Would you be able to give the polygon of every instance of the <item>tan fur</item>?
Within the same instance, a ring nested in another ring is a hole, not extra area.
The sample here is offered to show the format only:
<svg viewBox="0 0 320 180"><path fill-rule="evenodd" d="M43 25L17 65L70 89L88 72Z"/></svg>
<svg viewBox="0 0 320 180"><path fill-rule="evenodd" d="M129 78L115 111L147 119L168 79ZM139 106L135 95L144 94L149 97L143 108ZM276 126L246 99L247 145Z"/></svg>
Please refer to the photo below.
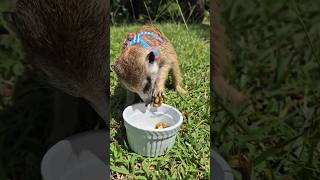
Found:
<svg viewBox="0 0 320 180"><path fill-rule="evenodd" d="M170 70L172 70L173 74L173 83L175 90L180 93L185 94L186 92L181 86L182 79L178 59L176 52L174 48L167 37L154 26L150 25L146 25L141 27L137 33L144 31L152 32L159 35L164 39L164 43L160 44L157 40L147 35L143 35L142 38L151 46L158 49L160 55L160 59L155 61L159 66L159 71L157 75L157 79L154 87L153 96L163 96L165 89L165 83L168 77ZM147 77L150 73L146 67L146 58L150 51L144 47L140 45L136 44L137 45L131 45L124 49L114 65L114 69L119 77L121 82L125 85L126 88L134 92L141 91L142 88L141 81Z"/></svg>
<svg viewBox="0 0 320 180"><path fill-rule="evenodd" d="M169 39L159 30L156 27L148 25L144 25L140 30L141 31L147 31L156 33L160 35L161 35L161 37L165 39L165 43L160 46L157 46L159 50L161 55L160 64L162 70L159 76L159 80L157 81L157 85L155 94L160 93L158 92L164 91L165 85L166 79L167 81L169 71L172 70L173 76L173 85L176 91L177 91L182 94L186 94L186 92L181 86L182 78L181 71L179 65L178 58L176 52ZM147 37L146 38L152 41L156 41L153 38Z"/></svg>

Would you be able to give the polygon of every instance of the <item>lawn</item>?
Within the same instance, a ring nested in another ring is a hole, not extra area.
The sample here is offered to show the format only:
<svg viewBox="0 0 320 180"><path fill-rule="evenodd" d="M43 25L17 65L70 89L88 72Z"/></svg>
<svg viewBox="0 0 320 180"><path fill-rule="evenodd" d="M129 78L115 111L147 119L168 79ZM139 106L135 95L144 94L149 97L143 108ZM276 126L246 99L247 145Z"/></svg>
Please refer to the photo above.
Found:
<svg viewBox="0 0 320 180"><path fill-rule="evenodd" d="M209 58L209 28L205 26L190 26L188 31L184 25L167 23L169 24L156 24L159 29L164 32L171 41L176 49L180 62L184 79L183 83L189 94L183 97L176 93L169 85L166 89L166 93L167 97L165 103L174 106L182 112L184 117L184 121L174 146L166 155L154 158L143 157L133 152L124 141L125 137L124 130L121 125L121 114L124 109L125 99L125 91L119 87L119 83L114 72L110 74L111 82L111 135L110 154L111 176L114 179L167 179L174 178L209 179L209 173L210 169L209 160L210 132L209 121L210 117L209 112L210 111L209 104L210 97L209 90L209 69L210 65ZM111 27L110 38L111 46L110 50L112 63L119 54L121 49L123 40L128 32L134 32L138 30L139 25L119 25Z"/></svg>
<svg viewBox="0 0 320 180"><path fill-rule="evenodd" d="M320 83L319 38L320 2L311 0L301 1L296 4L290 0L269 1L257 0L251 0L244 3L240 1L227 0L222 2L222 15L227 32L230 39L228 43L232 55L231 60L233 70L229 72L231 81L251 97L252 101L245 106L234 106L221 102L217 109L217 116L214 127L217 133L215 139L216 148L230 163L235 169L234 173L237 180L243 178L240 173L250 176L250 167L252 162L252 179L316 179L320 177L320 148L319 139L320 135L319 122ZM245 157L239 162L240 156Z"/></svg>

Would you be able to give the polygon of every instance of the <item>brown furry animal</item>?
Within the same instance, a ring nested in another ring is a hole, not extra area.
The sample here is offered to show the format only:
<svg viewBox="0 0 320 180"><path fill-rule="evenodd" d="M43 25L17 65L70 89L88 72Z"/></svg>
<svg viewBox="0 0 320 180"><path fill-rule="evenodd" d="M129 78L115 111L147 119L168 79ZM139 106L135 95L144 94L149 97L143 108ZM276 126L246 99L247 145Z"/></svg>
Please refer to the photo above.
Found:
<svg viewBox="0 0 320 180"><path fill-rule="evenodd" d="M176 91L184 95L186 92L181 86L182 78L177 55L175 50L168 38L155 27L150 25L145 25L137 32L151 32L161 37L164 41L160 43L155 39L148 35L142 35L141 38L147 42L152 47L157 49L159 54L160 59L155 59L155 54L149 49L139 44L135 44L130 46L125 46L122 52L112 67L116 73L122 85L128 90L127 105L133 103L134 99L131 92L138 94L142 100L147 103L151 103L152 97L164 97L165 83L167 79L169 71L172 70L173 74L173 85Z"/></svg>
<svg viewBox="0 0 320 180"><path fill-rule="evenodd" d="M108 24L109 12L109 2L104 0L19 0L15 4L14 12L9 12L3 13L4 18L9 26L21 40L25 50L28 62L39 69L47 75L52 85L75 97L81 97L87 100L101 117L107 121L107 107L108 77L107 65L109 52L108 41L108 36L109 28Z"/></svg>

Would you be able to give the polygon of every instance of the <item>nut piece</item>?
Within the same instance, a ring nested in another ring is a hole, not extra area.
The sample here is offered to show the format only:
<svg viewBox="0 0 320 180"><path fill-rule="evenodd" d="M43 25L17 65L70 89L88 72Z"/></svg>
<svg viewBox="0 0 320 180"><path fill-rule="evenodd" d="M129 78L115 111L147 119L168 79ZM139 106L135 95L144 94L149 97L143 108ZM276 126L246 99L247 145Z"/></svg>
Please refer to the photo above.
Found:
<svg viewBox="0 0 320 180"><path fill-rule="evenodd" d="M162 97L160 97L160 104L162 104L164 100L164 98Z"/></svg>
<svg viewBox="0 0 320 180"><path fill-rule="evenodd" d="M158 97L154 97L153 100L152 105L153 103L153 107L157 107L161 106L162 102L163 104L164 98L162 97L156 96Z"/></svg>
<svg viewBox="0 0 320 180"><path fill-rule="evenodd" d="M155 129L161 129L169 127L169 125L165 122L160 122L156 124Z"/></svg>
<svg viewBox="0 0 320 180"><path fill-rule="evenodd" d="M153 107L159 107L161 105L159 104L153 104Z"/></svg>
<svg viewBox="0 0 320 180"><path fill-rule="evenodd" d="M160 100L160 98L159 97L155 97L154 102L155 104L159 104Z"/></svg>

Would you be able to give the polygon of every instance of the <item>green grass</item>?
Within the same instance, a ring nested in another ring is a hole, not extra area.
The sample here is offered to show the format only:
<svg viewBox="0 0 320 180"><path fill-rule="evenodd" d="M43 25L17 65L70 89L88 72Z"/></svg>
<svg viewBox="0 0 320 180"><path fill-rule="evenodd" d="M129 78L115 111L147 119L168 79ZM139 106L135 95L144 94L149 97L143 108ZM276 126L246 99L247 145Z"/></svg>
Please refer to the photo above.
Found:
<svg viewBox="0 0 320 180"><path fill-rule="evenodd" d="M244 171L240 168L249 165L249 161L253 161L252 174L253 179L284 179L288 178L299 179L316 179L320 177L320 148L319 139L320 135L319 122L320 83L319 78L320 74L319 53L320 43L319 38L320 2L309 0L297 2L297 9L291 0L268 1L264 0L252 0L244 2L228 0L222 2L222 12L226 26L227 34L231 39L228 43L232 53L232 64L234 69L230 73L231 81L239 86L245 93L250 95L252 102L248 102L248 106L236 107L223 103L217 110L217 118L214 126L217 133L215 140L217 150L228 160L238 160L240 154L244 154L249 160L239 164L231 163L235 170L236 180L244 177L239 173Z"/></svg>
<svg viewBox="0 0 320 180"><path fill-rule="evenodd" d="M124 108L125 100L124 90L118 88L119 83L116 77L115 73L111 73L111 141L110 148L111 176L115 179L125 178L126 179L173 179L177 178L202 179L209 179L209 139L210 135L209 120L209 101L210 97L209 90L209 30L198 26L190 26L188 32L183 24L156 24L167 36L172 42L177 52L183 73L184 80L183 84L190 94L183 98L170 88L166 88L166 103L171 105L179 109L183 113L184 121L174 146L167 155L154 158L143 157L134 153L124 141L124 130L120 127L121 113ZM139 25L123 25L111 27L111 50L111 64L119 54L121 49L123 40L128 32L134 32L138 30Z"/></svg>

